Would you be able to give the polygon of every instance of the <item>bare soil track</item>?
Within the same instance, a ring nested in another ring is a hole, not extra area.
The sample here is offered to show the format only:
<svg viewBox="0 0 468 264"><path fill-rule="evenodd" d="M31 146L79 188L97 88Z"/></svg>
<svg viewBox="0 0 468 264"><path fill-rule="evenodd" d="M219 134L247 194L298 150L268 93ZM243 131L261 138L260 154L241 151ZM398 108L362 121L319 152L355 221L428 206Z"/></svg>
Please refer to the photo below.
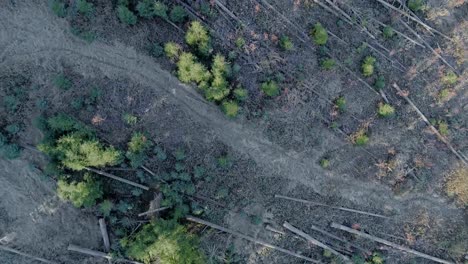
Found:
<svg viewBox="0 0 468 264"><path fill-rule="evenodd" d="M375 182L360 180L347 173L335 173L325 172L316 162L323 154L323 150L310 150L306 153L293 150L288 150L269 139L261 127L251 123L226 119L216 106L206 102L193 87L180 84L176 78L162 68L151 58L138 52L133 48L117 42L111 45L96 41L90 44L69 35L67 23L53 16L44 1L5 1L0 10L0 67L15 71L32 71L36 68L49 69L61 68L63 64L70 66L77 72L85 77L96 78L104 76L110 79L128 78L133 82L167 95L193 121L202 125L222 142L237 152L254 160L264 173L262 176L278 177L287 180L290 184L281 188L285 193L299 187L321 195L347 201L367 210L391 216L398 222L411 221L412 212L420 208L425 208L431 216L463 223L464 212L447 203L445 199L420 193L412 193L397 198L390 188ZM45 228L40 233L34 228L24 228L32 224L26 215L41 205L34 203L24 207L16 203L22 199L31 199L32 193L28 181L33 184L37 181L24 169L12 175L12 171L23 166L16 162L0 161L0 196L9 198L1 200L0 208L7 208L7 216L12 219L12 207L18 206L18 221L4 220L4 213L0 211L0 232L14 230L18 230L19 235L29 237L20 239L12 244L43 256L60 260L65 247L63 243L67 243L78 237L86 237L93 238L82 242L91 248L96 247L98 230L96 224L90 224L91 219L70 208L58 208L59 214L66 214L59 224L51 216L49 225L69 234L56 241L40 239L51 235ZM323 130L317 130L323 132L322 141L339 148L347 143L340 138ZM20 183L11 180L30 175L27 181L22 182L29 191L19 189ZM77 230L75 226L61 226L71 221L83 230ZM151 114L158 114L150 112L144 120L152 120ZM50 248L55 249L50 253L45 252ZM73 218L79 218L80 222L74 222ZM268 202L275 202L272 196ZM17 196L17 200L7 202ZM10 224L3 227L5 221Z"/></svg>

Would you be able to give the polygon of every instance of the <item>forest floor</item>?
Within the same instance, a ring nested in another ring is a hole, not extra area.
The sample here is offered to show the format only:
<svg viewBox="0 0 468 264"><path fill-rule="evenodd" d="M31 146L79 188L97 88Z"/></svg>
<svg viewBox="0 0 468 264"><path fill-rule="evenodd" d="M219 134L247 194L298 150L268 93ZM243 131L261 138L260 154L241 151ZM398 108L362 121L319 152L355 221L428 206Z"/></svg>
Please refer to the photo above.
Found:
<svg viewBox="0 0 468 264"><path fill-rule="evenodd" d="M252 96L237 119L227 119L215 104L207 102L194 87L182 84L171 73L173 66L167 61L159 61L148 54L147 43L155 39L162 42L179 38L167 34L171 27L159 22L143 22L133 30L120 25L106 1L97 1L101 15L91 24L101 37L89 44L70 33L70 21L57 18L42 1L8 1L0 10L0 92L3 97L8 93L8 84L18 79L28 79L27 100L14 116L1 115L2 122L12 122L19 119L23 122L19 140L23 145L36 145L41 136L32 121L41 113L36 108L38 98L45 98L49 103L44 113L72 112L81 120L94 126L105 141L123 147L134 130L143 130L171 153L181 146L186 149L189 164L206 164L213 178L197 186L197 193L206 197L217 197L220 189L227 189L229 194L217 200L224 206L205 205L210 211L209 220L251 236L263 239L318 259L324 257L320 250L291 235L279 235L264 229L268 224L279 229L285 220L310 232L309 226L314 225L333 231L327 227L330 222L359 226L370 234L407 245L426 253L456 262L468 251L467 214L443 193L444 177L461 163L426 127L415 112L389 85L396 81L422 111L431 118L449 120L451 141L458 151L467 155L467 83L465 65L457 65L461 77L457 85L450 89L458 95L443 104L435 99L440 88L437 80L446 67L430 52L404 46L401 42L389 43L395 59L406 65L403 72L382 59L378 71L385 72L388 84L385 93L396 109L397 117L387 120L378 118L374 111L382 98L345 71L321 72L317 63L318 53L309 44L297 40L295 53L283 54L265 35L288 29L300 39L312 23L307 15L314 17L348 42L359 47L366 38L334 23L337 19L316 6L297 9L278 0L270 2L297 25L303 25L303 32L287 24L265 6L253 1L241 1L227 5L245 24L246 40L259 48L248 52L253 61L238 61L244 71L241 80ZM0 235L17 233L11 244L28 253L64 263L94 263L95 260L69 253L65 250L69 243L100 249L100 237L96 218L85 210L80 211L58 200L53 194L53 182L44 178L38 168L46 163L36 152L27 149L18 161L0 161ZM280 253L264 249L225 234L204 230L202 234L203 247L213 262L226 257L226 253L233 244L241 263L303 263ZM346 237L370 251L384 252L388 263L428 263L413 256L354 237ZM281 71L286 76L282 93L277 99L265 99L254 85L255 81ZM71 99L87 95L90 86L100 86L103 95L94 109L77 113L70 109ZM278 199L274 195L283 195L390 216L383 219ZM467 5L463 4L442 20L433 22L444 32L462 30L453 27L467 15ZM359 62L365 53L350 52L348 47L333 39L335 58L352 59L348 67L359 72ZM206 20L223 39L234 40L237 32L229 26L233 22L219 15L219 19ZM51 80L58 71L73 76L74 90L60 91L52 87ZM350 143L349 136L364 126L372 138L366 147L357 147ZM335 116L332 102L341 94L347 99L347 112ZM130 112L140 118L135 128L126 126L120 116ZM31 263L0 251L0 263ZM216 168L216 158L225 155L231 160L228 168ZM374 2L370 7L355 5L358 10L385 10ZM321 168L319 161L325 157L331 162L328 169ZM160 167L155 159L147 165L157 172ZM389 171L376 164L396 164ZM227 49L220 39L214 46ZM374 11L377 20L386 13ZM337 129L329 128L332 122L339 124ZM308 1L295 1L300 7Z"/></svg>

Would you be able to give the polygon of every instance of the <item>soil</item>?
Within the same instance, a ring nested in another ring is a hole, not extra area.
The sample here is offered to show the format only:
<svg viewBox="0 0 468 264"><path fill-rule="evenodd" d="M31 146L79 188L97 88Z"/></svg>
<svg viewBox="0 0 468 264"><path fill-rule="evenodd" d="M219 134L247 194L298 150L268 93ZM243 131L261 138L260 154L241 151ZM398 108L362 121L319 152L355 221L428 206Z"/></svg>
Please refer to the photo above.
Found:
<svg viewBox="0 0 468 264"><path fill-rule="evenodd" d="M8 1L0 11L0 76L27 76L31 83L30 100L40 97L50 102L46 113L71 112L70 99L85 95L90 86L100 86L103 95L95 109L75 114L89 125L96 116L104 119L94 126L105 141L122 147L134 130L146 130L154 141L171 151L181 146L188 149L189 164L207 164L214 175L212 181L197 185L197 193L214 198L220 188L228 188L229 195L218 200L226 205L222 208L207 204L209 220L236 230L300 252L316 259L323 258L322 251L289 234L277 235L263 228L268 224L280 229L284 220L312 234L308 226L313 224L333 232L327 225L332 221L349 225L358 224L368 233L401 243L408 243L413 248L445 259L458 260L467 249L468 240L466 212L443 194L443 175L460 163L456 157L429 132L411 108L387 85L385 92L396 109L397 117L385 121L375 115L375 109L381 98L344 71L320 72L317 63L320 53L297 39L296 53L282 54L272 42L259 37L266 33L280 35L285 31L300 38L318 20L346 40L359 46L364 37L335 24L336 19L317 7L296 10L278 0L269 2L303 29L302 33L288 27L263 5L257 15L255 2L226 4L249 26L250 42L258 45L258 51L248 53L262 67L257 73L248 61L238 60L246 74L239 78L252 96L238 119L227 119L216 105L206 101L194 87L182 84L170 72L173 66L167 61L148 56L148 40L167 41L166 33L172 30L165 22L139 22L138 27L128 28L118 23L111 7L102 1L96 1L100 16L90 24L100 37L91 44L70 34L70 21L56 17L42 1ZM65 263L95 263L91 260L66 252L66 244L71 243L102 250L96 216L73 208L54 197L53 180L41 180L41 173L29 164L44 163L27 150L17 161L0 161L0 234L17 233L11 245L31 254ZM440 106L433 97L439 88L431 86L436 72L444 71L443 65L429 53L410 51L401 43L391 43L391 49L397 54L392 58L408 65L424 65L415 78L400 78L402 73L382 60L378 70L386 74L387 82L397 81L409 94L418 107L431 118L450 119L452 143L463 153L468 151L466 136L466 73L454 89L459 96ZM224 256L232 243L244 263L303 263L283 255L213 231L205 230L201 233L203 246L213 263ZM392 220L379 219L318 207L313 207L274 198L275 193L284 195L391 216ZM286 75L282 96L268 101L258 90L258 81L272 75L278 69ZM385 253L387 263L428 263L412 256L353 237L340 234L371 251L377 250ZM26 106L21 113L26 128L18 137L22 144L36 145L41 136L31 123L38 113L34 106ZM234 40L232 23L220 16L208 22L221 37L214 47L227 49L224 40ZM349 136L367 123L372 142L362 149L349 143ZM351 52L337 42L333 55L344 60L351 56L354 62L349 67L357 72L364 53ZM52 87L51 80L55 74L62 71L73 77L74 89L64 92ZM451 18L436 24L444 27L444 32L452 29L467 10L466 4L454 10ZM332 101L343 94L349 104L345 113L334 117ZM128 127L120 120L123 113L132 113L140 118L136 127ZM216 168L216 157L227 153L233 162L229 169ZM395 161L396 167L382 176L377 164L383 161ZM0 251L0 260L13 263L30 263ZM330 160L330 169L323 169L318 162L325 157ZM357 6L361 10L376 10L383 7L374 4L369 7ZM153 160L148 166L158 171L157 161ZM285 63L272 63L276 55ZM262 64L264 58L272 58L269 65ZM338 129L330 128L332 122L338 123ZM294 83L292 76L305 79ZM172 40L180 40L180 36L172 34ZM465 248L452 250L464 244Z"/></svg>

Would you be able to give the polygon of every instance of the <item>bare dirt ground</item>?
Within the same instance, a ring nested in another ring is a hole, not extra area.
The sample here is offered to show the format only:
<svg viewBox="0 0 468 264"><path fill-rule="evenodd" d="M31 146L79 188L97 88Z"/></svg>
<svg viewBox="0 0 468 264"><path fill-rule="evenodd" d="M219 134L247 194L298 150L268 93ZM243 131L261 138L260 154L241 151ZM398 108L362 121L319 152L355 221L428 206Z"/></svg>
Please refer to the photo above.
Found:
<svg viewBox="0 0 468 264"><path fill-rule="evenodd" d="M188 144L193 149L214 150L210 146L224 146L236 159L236 168L244 176L232 175L241 178L214 180L213 185L227 183L231 185L233 202L249 214L260 215L264 223L282 224L284 220L303 226L314 223L326 225L330 220L349 223L359 222L370 230L389 234L402 233L406 224L412 228L423 225L428 236L416 245L425 250L431 249L442 257L450 257L447 252L427 245L442 238L450 240L450 235L466 228L466 212L436 193L423 191L415 192L409 191L397 196L387 184L360 175L375 171L375 167L360 161L371 159L368 152L353 149L346 140L322 126L310 126L325 105L312 105L307 100L287 111L270 109L263 120L249 120L242 118L233 121L226 119L216 106L206 102L192 87L181 84L149 56L117 39L87 43L69 34L67 22L54 17L45 4L35 1L8 1L0 10L0 66L4 75L18 72L32 76L33 82L45 86L50 85L50 73L66 68L85 79L105 85L106 103L96 112L107 119L100 126L103 137L116 144L121 144L130 133L124 129L116 129L111 122L120 116L114 112L125 106L140 113L143 126L162 142ZM25 161L28 157L12 162L0 161L1 177L0 234L14 232L19 235L11 244L31 253L66 263L84 261L65 252L67 243L83 244L90 248L100 248L96 219L57 201L53 196L51 184L37 180ZM377 220L356 216L346 216L319 208L311 208L274 199L274 194L283 194L312 200L316 198L328 202L393 216L394 220ZM406 129L409 119L374 128L375 148L371 147L371 154L402 140L411 144L417 152L419 132ZM274 239L286 247L307 250L308 246L298 239L275 238L260 226L251 224L247 217L232 210L228 213L219 215L230 227L259 237ZM293 263L292 260L275 253L257 252L257 248L238 242L237 248L246 247L247 263ZM348 88L333 76L323 76L326 80L320 87L335 95ZM323 170L316 161L329 153L335 153L334 170ZM389 263L408 263L412 258L402 257L395 251L389 250ZM67 109L66 96L53 94L56 109ZM445 149L430 154L450 161L454 160ZM351 107L351 113L365 113L368 106L358 104ZM361 90L354 97L375 100L375 96ZM119 101L123 94L140 98L135 102ZM210 239L216 241L222 235L207 233L207 247L211 246ZM408 161L414 153L402 150L401 158ZM37 138L24 136L23 143L36 144ZM428 224L414 224L421 215L428 219ZM401 111L410 116L411 109L402 104ZM389 138L385 132L389 126L396 132ZM468 239L466 234L456 238L461 244ZM20 177L28 179L17 182ZM211 189L206 185L208 194Z"/></svg>

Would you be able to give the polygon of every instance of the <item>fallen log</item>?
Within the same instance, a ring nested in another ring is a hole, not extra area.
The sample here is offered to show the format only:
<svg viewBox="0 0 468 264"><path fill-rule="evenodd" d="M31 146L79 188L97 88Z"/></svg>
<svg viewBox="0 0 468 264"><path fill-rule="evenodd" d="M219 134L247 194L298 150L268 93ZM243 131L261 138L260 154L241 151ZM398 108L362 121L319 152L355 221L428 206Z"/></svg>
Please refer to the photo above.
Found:
<svg viewBox="0 0 468 264"><path fill-rule="evenodd" d="M383 215L371 213L363 211L348 208L342 207L332 206L325 204L317 202L309 201L301 199L295 198L279 195L275 195L275 198L278 198L293 201L319 206L321 206L334 209L360 214L387 219L393 219L391 218Z"/></svg>
<svg viewBox="0 0 468 264"><path fill-rule="evenodd" d="M353 247L362 251L364 254L369 255L371 254L371 252L357 245L353 244L348 241L337 236L321 229L314 225L311 225L310 228L324 235L328 236L345 244L350 247Z"/></svg>
<svg viewBox="0 0 468 264"><path fill-rule="evenodd" d="M264 246L284 253L313 263L321 263L318 261L299 254L291 251L260 240L254 238L240 233L236 231L229 229L223 227L207 221L191 216L187 216L186 219L193 222L205 225L223 232L228 233L249 241L254 243L259 244Z"/></svg>
<svg viewBox="0 0 468 264"><path fill-rule="evenodd" d="M135 261L125 259L115 258L106 253L89 249L80 247L72 244L70 244L67 249L70 251L72 251L91 256L98 257L110 260L114 260L121 261L134 264L143 264L143 263Z"/></svg>
<svg viewBox="0 0 468 264"><path fill-rule="evenodd" d="M129 180L119 177L109 173L92 168L88 167L85 167L84 169L95 173L112 179L125 183L144 190L149 190L149 187L144 185L139 184Z"/></svg>
<svg viewBox="0 0 468 264"><path fill-rule="evenodd" d="M453 264L455 263L451 262L422 253L404 246L399 245L389 241L373 236L357 230L336 223L332 223L330 227L334 228L354 234L374 241L406 252L416 255L420 257L434 261L440 263L449 264Z"/></svg>
<svg viewBox="0 0 468 264"><path fill-rule="evenodd" d="M103 241L106 252L110 252L110 242L109 238L105 221L103 218L100 218L99 220L99 224L102 237L103 237Z"/></svg>
<svg viewBox="0 0 468 264"><path fill-rule="evenodd" d="M52 261L38 257L33 256L31 255L9 247L3 246L0 245L0 250L1 250L16 254L27 258L39 261L43 263L54 264L59 264L56 262Z"/></svg>
<svg viewBox="0 0 468 264"><path fill-rule="evenodd" d="M346 256L338 252L332 248L325 244L315 239L309 235L293 226L287 222L284 222L283 227L284 227L294 233L302 237L313 244L321 248L329 251L333 254L341 258L346 262L344 263L351 263L351 260Z"/></svg>

